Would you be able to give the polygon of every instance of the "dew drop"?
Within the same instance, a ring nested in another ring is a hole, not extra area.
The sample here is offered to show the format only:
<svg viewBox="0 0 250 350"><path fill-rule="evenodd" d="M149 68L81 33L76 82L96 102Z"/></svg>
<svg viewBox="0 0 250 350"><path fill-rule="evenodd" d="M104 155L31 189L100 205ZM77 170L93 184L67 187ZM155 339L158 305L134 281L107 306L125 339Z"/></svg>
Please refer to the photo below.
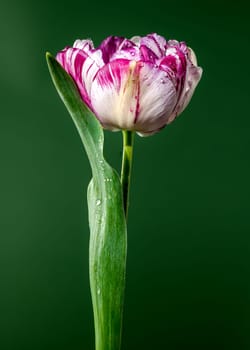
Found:
<svg viewBox="0 0 250 350"><path fill-rule="evenodd" d="M154 64L154 67L156 68L160 67L156 64Z"/></svg>
<svg viewBox="0 0 250 350"><path fill-rule="evenodd" d="M100 289L100 288L98 288L97 293L99 296L101 292Z"/></svg>
<svg viewBox="0 0 250 350"><path fill-rule="evenodd" d="M165 83L164 79L160 79L160 81L162 84L166 84Z"/></svg>
<svg viewBox="0 0 250 350"><path fill-rule="evenodd" d="M136 52L132 51L130 52L132 56L135 56L135 53Z"/></svg>
<svg viewBox="0 0 250 350"><path fill-rule="evenodd" d="M98 207L101 203L101 200L99 199L97 201L96 199L96 204Z"/></svg>

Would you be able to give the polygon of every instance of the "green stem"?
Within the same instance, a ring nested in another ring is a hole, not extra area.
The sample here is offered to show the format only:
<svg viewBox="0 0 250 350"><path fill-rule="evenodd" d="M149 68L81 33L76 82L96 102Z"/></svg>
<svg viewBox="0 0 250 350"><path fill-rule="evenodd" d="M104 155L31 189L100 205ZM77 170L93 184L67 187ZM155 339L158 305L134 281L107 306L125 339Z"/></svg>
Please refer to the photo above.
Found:
<svg viewBox="0 0 250 350"><path fill-rule="evenodd" d="M128 215L129 198L129 194L130 184L132 165L133 152L134 132L126 130L122 130L123 136L123 148L122 163L121 176L121 180L123 195L124 208L126 219Z"/></svg>

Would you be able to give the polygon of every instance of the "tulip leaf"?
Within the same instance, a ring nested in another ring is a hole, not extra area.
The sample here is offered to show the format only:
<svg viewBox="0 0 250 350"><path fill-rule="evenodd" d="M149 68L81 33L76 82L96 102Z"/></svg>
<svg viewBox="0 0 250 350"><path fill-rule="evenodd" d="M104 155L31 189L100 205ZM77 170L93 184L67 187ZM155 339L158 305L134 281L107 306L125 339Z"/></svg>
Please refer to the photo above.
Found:
<svg viewBox="0 0 250 350"><path fill-rule="evenodd" d="M90 283L94 315L95 330L96 350L119 350L121 341L122 315L125 279L126 253L127 248L126 223L123 206L121 182L117 173L106 161L103 155L103 149L104 139L102 127L97 119L82 101L78 89L73 80L51 54L47 53L46 57L50 73L55 86L62 100L70 114L77 129L87 154L92 171L93 177L89 185L88 192L88 200L90 235L89 258Z"/></svg>

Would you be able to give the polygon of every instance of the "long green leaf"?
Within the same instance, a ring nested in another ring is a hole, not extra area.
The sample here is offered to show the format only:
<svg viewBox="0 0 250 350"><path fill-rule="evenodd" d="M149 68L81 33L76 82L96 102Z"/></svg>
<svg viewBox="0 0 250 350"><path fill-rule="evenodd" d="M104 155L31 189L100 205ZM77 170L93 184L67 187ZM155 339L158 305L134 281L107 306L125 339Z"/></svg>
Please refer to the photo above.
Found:
<svg viewBox="0 0 250 350"><path fill-rule="evenodd" d="M88 193L88 199L90 234L89 259L90 282L94 316L95 330L96 350L119 350L121 341L122 315L125 280L126 252L127 248L126 223L123 206L122 193L120 178L116 172L105 160L103 154L103 144L104 142L103 131L99 123L95 117L83 103L79 94L77 87L72 79L58 63L52 55L48 54L46 56L50 73L55 86L61 98L69 112L76 126L88 156L92 170L93 178L89 184Z"/></svg>

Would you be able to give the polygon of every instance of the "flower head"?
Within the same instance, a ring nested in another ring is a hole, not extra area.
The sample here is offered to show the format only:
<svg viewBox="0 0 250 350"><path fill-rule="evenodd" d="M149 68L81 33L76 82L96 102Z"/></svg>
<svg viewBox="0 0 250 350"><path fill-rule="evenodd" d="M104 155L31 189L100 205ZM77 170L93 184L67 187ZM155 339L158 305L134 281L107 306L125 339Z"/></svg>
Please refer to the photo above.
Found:
<svg viewBox="0 0 250 350"><path fill-rule="evenodd" d="M201 77L202 69L198 67L195 54L185 43L172 40L166 41L163 37L156 34L150 34L144 37L137 36L130 39L113 36L107 38L95 49L92 40L76 40L72 47L67 47L57 54L57 59L63 67L72 77L76 83L83 100L94 113L104 128L115 130L121 129L134 130L141 135L149 135L155 133L174 120L187 106Z"/></svg>

